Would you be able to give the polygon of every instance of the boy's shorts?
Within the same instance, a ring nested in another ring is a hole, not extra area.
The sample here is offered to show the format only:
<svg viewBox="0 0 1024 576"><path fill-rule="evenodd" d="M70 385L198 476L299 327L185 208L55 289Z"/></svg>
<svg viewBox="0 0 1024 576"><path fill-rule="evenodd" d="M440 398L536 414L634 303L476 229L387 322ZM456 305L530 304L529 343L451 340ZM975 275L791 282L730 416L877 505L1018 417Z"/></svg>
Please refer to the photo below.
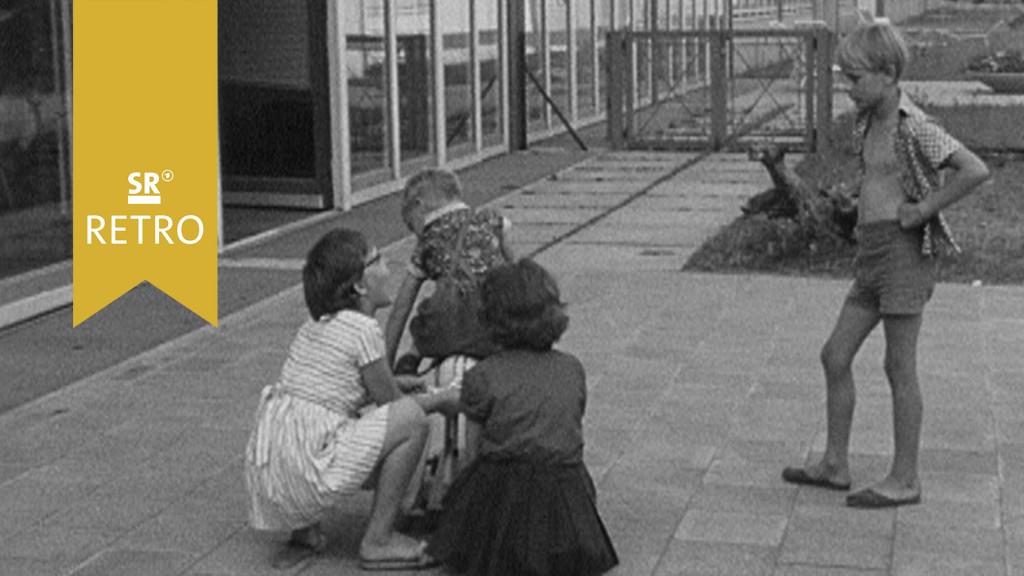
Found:
<svg viewBox="0 0 1024 576"><path fill-rule="evenodd" d="M855 281L847 297L848 302L885 315L921 314L926 303L932 295L936 281L936 264L934 259L922 254L922 230L903 230L896 221L878 221L856 226L858 249L854 263Z"/></svg>

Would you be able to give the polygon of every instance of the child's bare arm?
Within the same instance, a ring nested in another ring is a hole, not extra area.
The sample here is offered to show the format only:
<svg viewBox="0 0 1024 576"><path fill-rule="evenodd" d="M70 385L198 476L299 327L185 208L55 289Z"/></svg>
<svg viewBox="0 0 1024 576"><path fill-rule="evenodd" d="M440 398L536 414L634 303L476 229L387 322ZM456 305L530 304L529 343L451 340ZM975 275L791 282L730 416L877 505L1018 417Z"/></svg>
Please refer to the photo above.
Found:
<svg viewBox="0 0 1024 576"><path fill-rule="evenodd" d="M423 281L424 280L407 272L399 288L385 326L385 335L386 355L389 366L393 366L402 335Z"/></svg>
<svg viewBox="0 0 1024 576"><path fill-rule="evenodd" d="M364 366L360 371L361 377L371 399L379 406L383 405L403 397L403 386L412 382L412 378L396 377L382 358ZM441 412L446 413L455 413L458 405L459 392L458 388L453 386L437 391L412 394L409 396L417 402L426 413Z"/></svg>
<svg viewBox="0 0 1024 576"><path fill-rule="evenodd" d="M942 187L920 202L903 204L899 207L898 214L900 225L908 229L920 227L943 209L972 193L989 178L990 173L988 168L982 160L971 151L961 147L949 157L948 165L953 171Z"/></svg>
<svg viewBox="0 0 1024 576"><path fill-rule="evenodd" d="M403 395L396 382L390 368L384 359L378 359L360 368L360 376L371 400L380 407L399 398Z"/></svg>
<svg viewBox="0 0 1024 576"><path fill-rule="evenodd" d="M508 232L511 227L511 221L503 217L502 220L502 226L500 232L501 236L500 239L500 248L503 256L506 262L514 262L515 258L514 253L510 245L508 238Z"/></svg>

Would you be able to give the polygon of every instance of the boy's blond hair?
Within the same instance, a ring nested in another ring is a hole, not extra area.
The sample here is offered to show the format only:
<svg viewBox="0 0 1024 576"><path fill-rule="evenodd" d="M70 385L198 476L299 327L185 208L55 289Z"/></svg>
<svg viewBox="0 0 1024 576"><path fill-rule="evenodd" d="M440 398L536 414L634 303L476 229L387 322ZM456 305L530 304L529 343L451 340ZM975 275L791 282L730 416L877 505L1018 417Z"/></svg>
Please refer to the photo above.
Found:
<svg viewBox="0 0 1024 576"><path fill-rule="evenodd" d="M451 171L433 168L429 168L421 171L408 179L402 193L402 207L404 213L415 200L429 207L436 208L436 204L443 204L461 198L461 185L456 175Z"/></svg>
<svg viewBox="0 0 1024 576"><path fill-rule="evenodd" d="M876 21L859 25L840 42L837 53L837 63L845 70L864 70L870 72L893 73L896 80L900 79L910 59L909 51L905 42L898 30L889 23Z"/></svg>

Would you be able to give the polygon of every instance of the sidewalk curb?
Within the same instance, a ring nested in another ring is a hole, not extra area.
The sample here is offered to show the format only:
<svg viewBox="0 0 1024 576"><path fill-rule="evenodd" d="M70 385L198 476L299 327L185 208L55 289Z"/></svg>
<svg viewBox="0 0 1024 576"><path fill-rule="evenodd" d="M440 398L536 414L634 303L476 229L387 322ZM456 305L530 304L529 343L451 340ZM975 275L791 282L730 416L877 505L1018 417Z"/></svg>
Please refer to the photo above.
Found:
<svg viewBox="0 0 1024 576"><path fill-rule="evenodd" d="M71 305L73 300L73 286L69 284L18 300L0 307L0 330L16 325L33 318Z"/></svg>
<svg viewBox="0 0 1024 576"><path fill-rule="evenodd" d="M0 306L0 330L16 325L41 315L73 305L73 285L69 283L34 295L25 297ZM330 210L265 231L250 237L241 239L226 246L218 255L218 259L230 256L231 252L256 245L292 231L315 225L336 215L336 211ZM9 278L5 283L12 285L29 280L37 275L34 270L25 274ZM66 266L72 264L70 259L53 266Z"/></svg>

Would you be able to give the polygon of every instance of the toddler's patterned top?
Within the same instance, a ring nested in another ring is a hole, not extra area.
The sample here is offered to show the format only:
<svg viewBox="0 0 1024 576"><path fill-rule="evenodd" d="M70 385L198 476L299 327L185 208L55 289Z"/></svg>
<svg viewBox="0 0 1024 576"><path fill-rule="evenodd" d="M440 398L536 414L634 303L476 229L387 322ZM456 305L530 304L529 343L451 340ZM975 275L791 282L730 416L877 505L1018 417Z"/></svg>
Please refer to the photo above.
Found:
<svg viewBox="0 0 1024 576"><path fill-rule="evenodd" d="M410 273L419 278L436 280L447 274L451 267L452 253L458 239L459 232L465 224L461 253L462 269L479 279L490 269L505 262L502 244L505 232L509 226L508 220L492 210L486 209L475 212L460 202L433 212L427 216L425 226L411 257Z"/></svg>
<svg viewBox="0 0 1024 576"><path fill-rule="evenodd" d="M951 136L938 124L915 105L905 94L901 92L898 111L899 116L894 141L897 159L901 173L902 192L912 201L921 201L940 187L940 169L948 158L956 151L964 148L963 144ZM937 215L925 224L922 253L927 256L938 255L940 250L946 253L959 253L960 249L953 239L947 222L941 214ZM856 120L854 131L857 152L861 160L861 170L863 173L863 143L868 129L869 117L868 113L861 113Z"/></svg>

